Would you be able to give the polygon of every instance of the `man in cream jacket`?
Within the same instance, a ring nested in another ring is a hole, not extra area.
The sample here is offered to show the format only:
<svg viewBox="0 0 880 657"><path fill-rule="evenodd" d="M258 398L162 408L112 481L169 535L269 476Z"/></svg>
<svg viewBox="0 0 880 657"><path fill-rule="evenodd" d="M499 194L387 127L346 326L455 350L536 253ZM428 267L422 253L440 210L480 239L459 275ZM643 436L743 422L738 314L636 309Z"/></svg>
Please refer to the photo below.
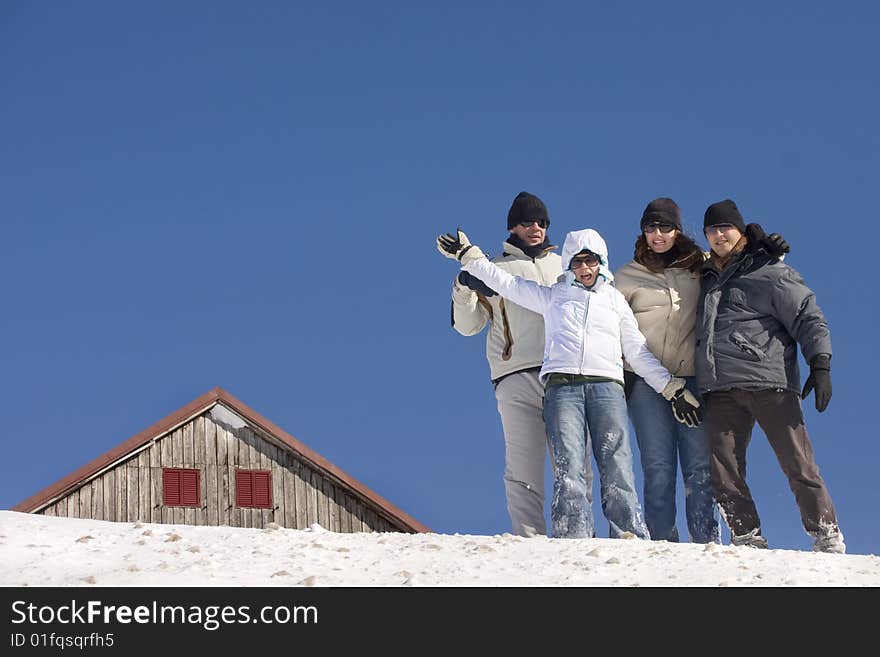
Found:
<svg viewBox="0 0 880 657"><path fill-rule="evenodd" d="M465 336L476 335L487 327L486 352L505 439L505 460L504 481L508 511L513 533L525 537L546 534L544 511L544 473L546 460L547 440L542 414L544 389L538 380L544 344L544 322L540 315L501 297L467 272L461 272L452 285L452 325L457 332ZM545 204L536 196L522 191L514 200L509 210L507 222L509 236L503 244L503 252L492 261L511 274L546 285L554 283L561 274L560 258L548 241L547 230L550 220Z"/></svg>

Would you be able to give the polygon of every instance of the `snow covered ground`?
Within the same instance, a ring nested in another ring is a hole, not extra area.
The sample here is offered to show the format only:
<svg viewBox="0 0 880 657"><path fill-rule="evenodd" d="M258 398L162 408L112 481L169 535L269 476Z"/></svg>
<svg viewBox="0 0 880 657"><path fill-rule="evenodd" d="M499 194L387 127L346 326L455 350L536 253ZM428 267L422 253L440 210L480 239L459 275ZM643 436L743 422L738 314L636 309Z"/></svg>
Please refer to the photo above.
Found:
<svg viewBox="0 0 880 657"><path fill-rule="evenodd" d="M872 555L839 555L780 550L759 550L726 546L602 539L582 540L525 539L507 534L497 536L382 533L336 534L315 526L307 530L257 529L110 522L39 516L0 510L0 586L409 586L442 587L483 586L829 586L880 587L880 557Z"/></svg>

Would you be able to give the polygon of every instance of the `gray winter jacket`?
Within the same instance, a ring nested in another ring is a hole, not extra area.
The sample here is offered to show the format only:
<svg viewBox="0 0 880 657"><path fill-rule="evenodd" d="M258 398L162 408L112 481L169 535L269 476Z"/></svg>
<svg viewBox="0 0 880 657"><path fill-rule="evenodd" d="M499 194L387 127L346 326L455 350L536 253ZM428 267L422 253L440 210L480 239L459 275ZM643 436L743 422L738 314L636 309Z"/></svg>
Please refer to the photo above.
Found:
<svg viewBox="0 0 880 657"><path fill-rule="evenodd" d="M741 253L720 273L709 260L703 265L700 298L697 311L696 373L699 389L703 394L720 390L782 388L800 393L800 377L797 358L798 343L807 362L818 354L831 354L830 333L824 316L816 302L814 293L808 288L796 270L762 251L751 254Z"/></svg>

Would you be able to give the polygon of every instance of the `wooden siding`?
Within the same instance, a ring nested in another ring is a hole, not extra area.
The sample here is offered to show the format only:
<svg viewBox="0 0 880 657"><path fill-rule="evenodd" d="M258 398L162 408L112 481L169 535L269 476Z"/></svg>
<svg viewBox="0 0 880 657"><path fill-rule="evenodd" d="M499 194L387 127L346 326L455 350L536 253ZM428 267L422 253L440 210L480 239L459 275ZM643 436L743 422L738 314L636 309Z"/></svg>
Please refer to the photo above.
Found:
<svg viewBox="0 0 880 657"><path fill-rule="evenodd" d="M152 442L140 451L72 491L42 510L46 515L119 521L263 528L273 523L286 528L303 529L316 523L334 532L390 532L411 531L386 515L378 507L286 448L278 447L251 426L236 428L216 421L206 412ZM162 471L166 467L199 469L201 507L167 507L163 504ZM235 472L237 468L271 471L273 509L240 508L235 505Z"/></svg>

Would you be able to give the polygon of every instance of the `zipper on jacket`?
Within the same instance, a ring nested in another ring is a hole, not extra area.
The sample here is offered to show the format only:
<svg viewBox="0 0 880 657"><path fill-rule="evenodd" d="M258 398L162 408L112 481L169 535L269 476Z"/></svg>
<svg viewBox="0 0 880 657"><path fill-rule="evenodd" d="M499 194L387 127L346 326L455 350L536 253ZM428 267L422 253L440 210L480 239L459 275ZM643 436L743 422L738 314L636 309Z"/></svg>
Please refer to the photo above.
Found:
<svg viewBox="0 0 880 657"><path fill-rule="evenodd" d="M665 359L670 329L669 325L673 312L673 307L672 286L666 278L666 272L664 271L663 279L665 283L669 306L669 309L664 326L663 345L663 352L660 356L659 360L663 361Z"/></svg>
<svg viewBox="0 0 880 657"><path fill-rule="evenodd" d="M587 333L586 328L587 319L590 302L590 297L586 295L585 299L584 314L582 332L583 337L582 341L580 361L580 373L584 373L584 361L585 357ZM591 293L588 289L585 294L589 295Z"/></svg>

